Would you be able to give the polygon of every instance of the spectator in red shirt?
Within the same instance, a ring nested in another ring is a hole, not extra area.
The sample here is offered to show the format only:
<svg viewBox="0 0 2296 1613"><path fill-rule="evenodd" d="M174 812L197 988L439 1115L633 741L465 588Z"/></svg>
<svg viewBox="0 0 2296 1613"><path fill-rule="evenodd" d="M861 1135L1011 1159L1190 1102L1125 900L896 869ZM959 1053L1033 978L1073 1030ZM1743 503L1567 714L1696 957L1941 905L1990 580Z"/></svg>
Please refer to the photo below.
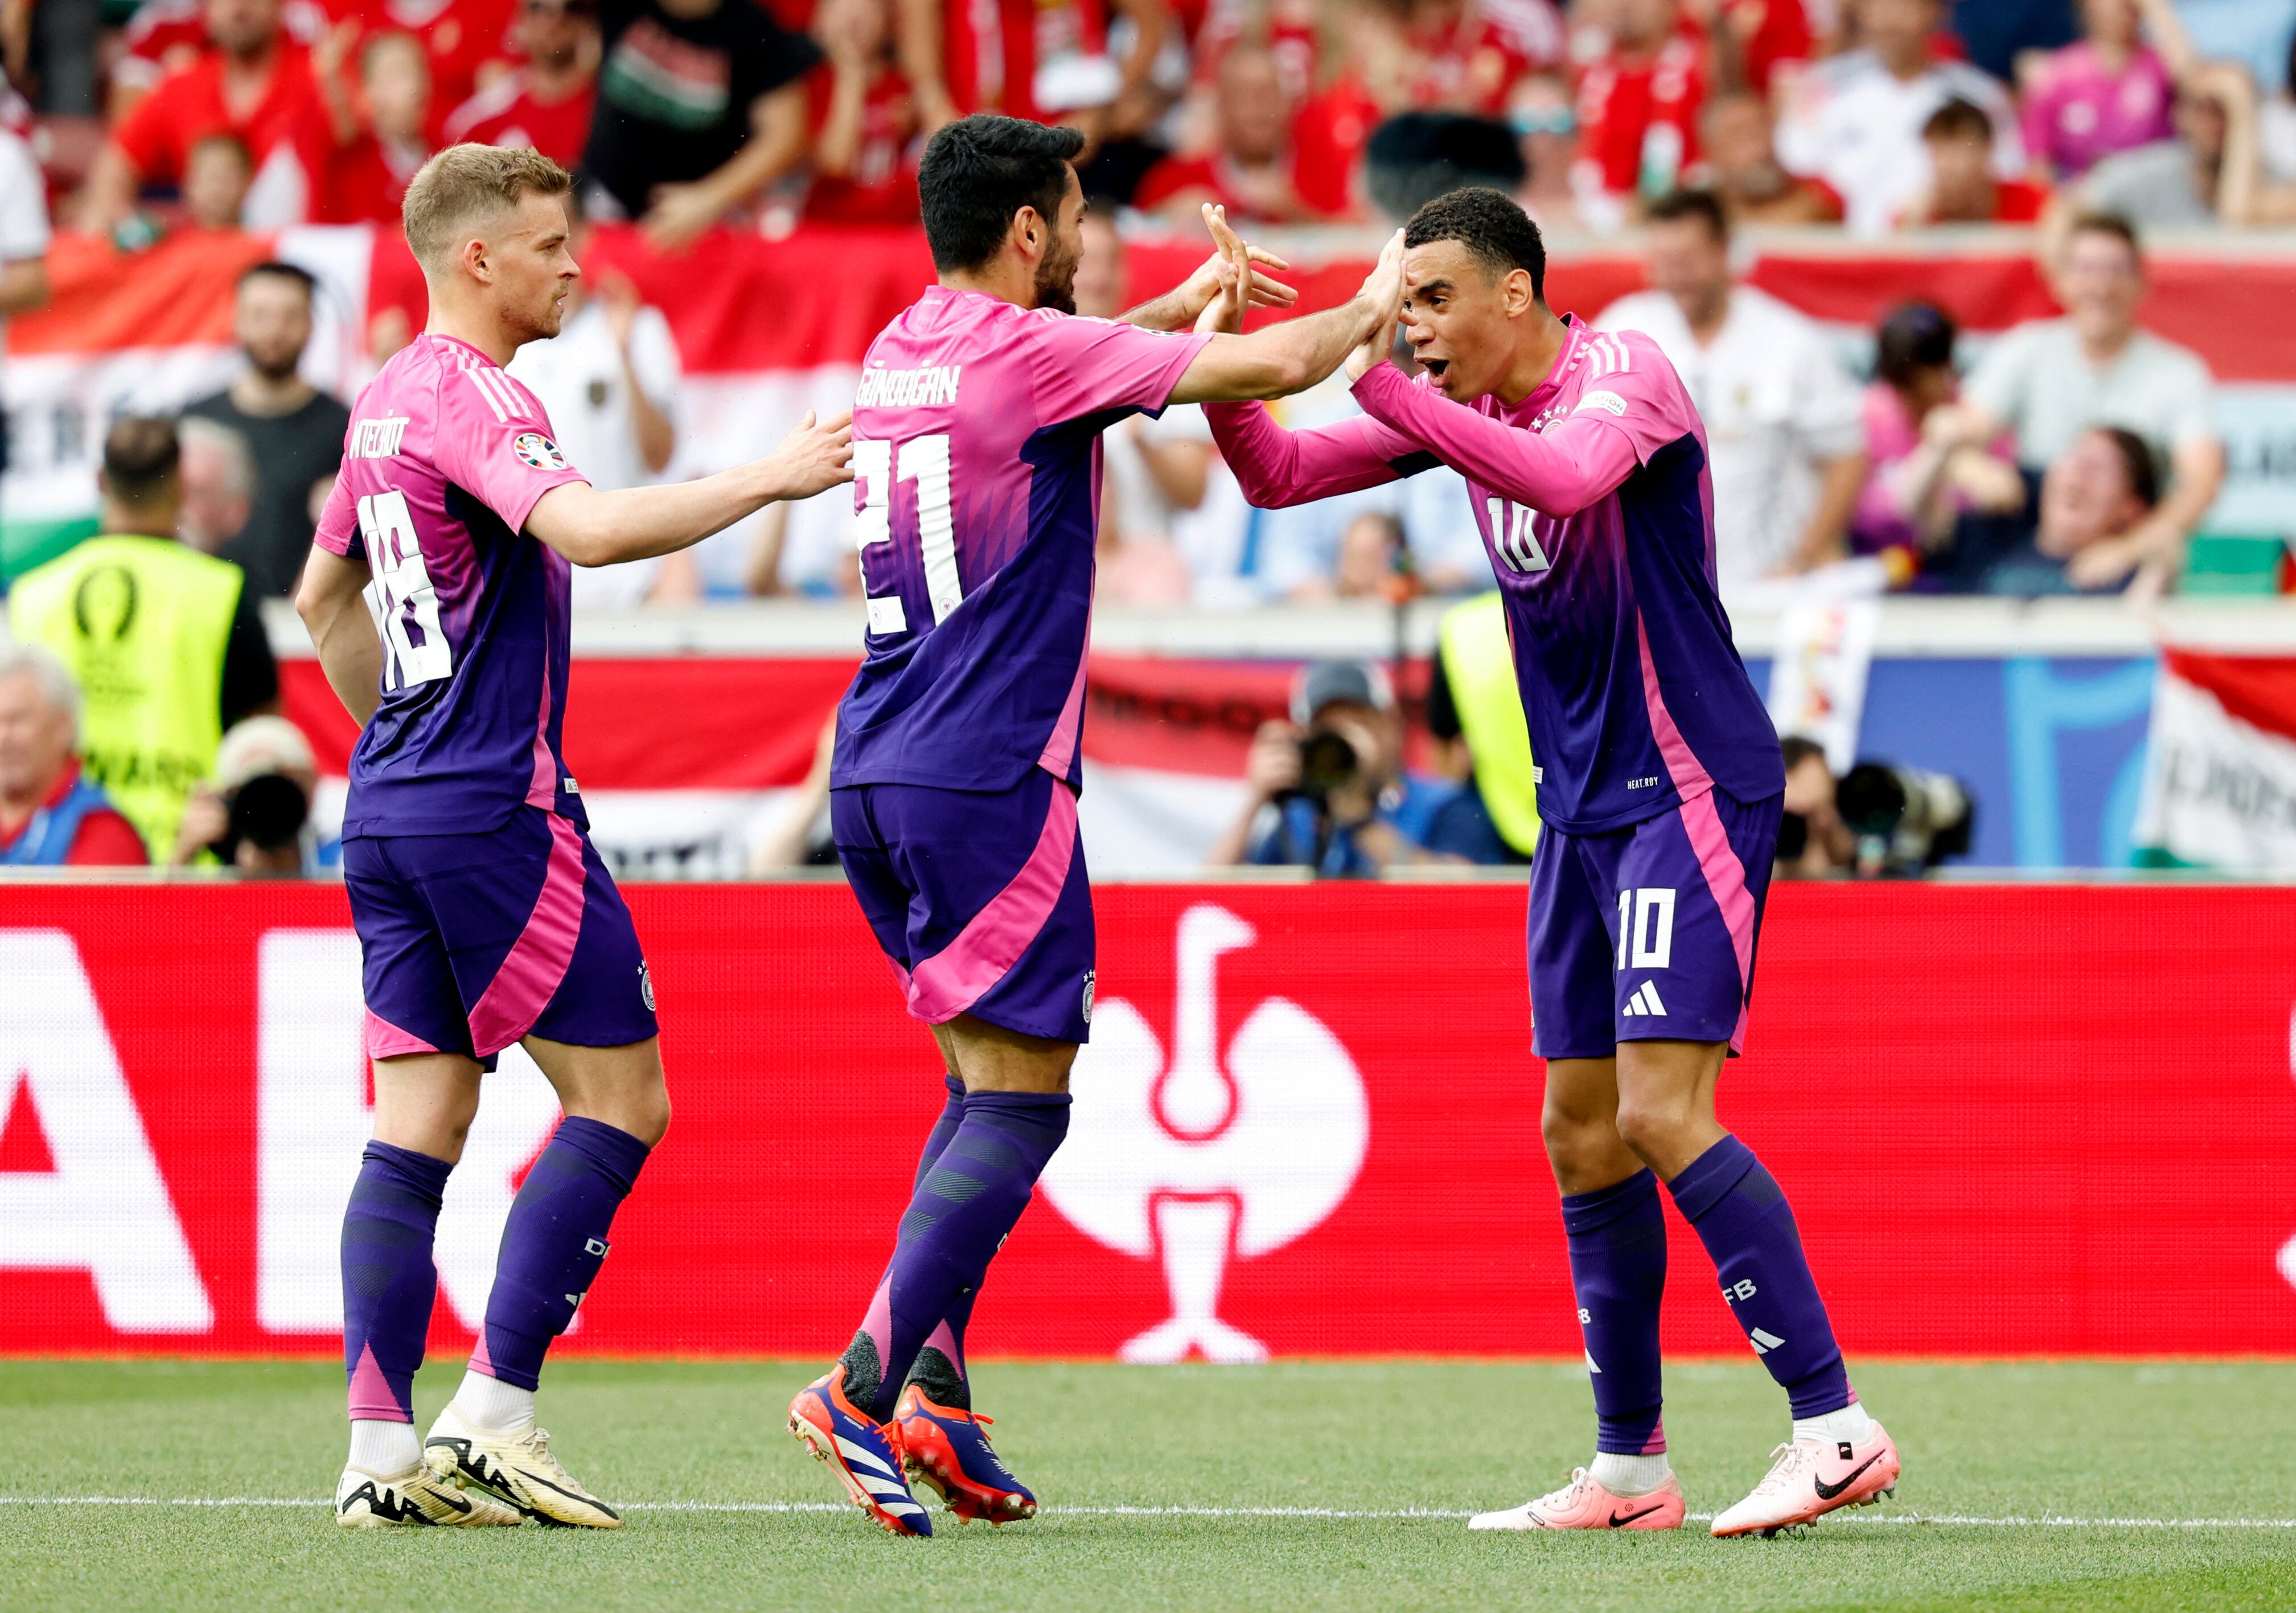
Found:
<svg viewBox="0 0 2296 1613"><path fill-rule="evenodd" d="M1239 44L1227 51L1219 67L1216 101L1217 145L1210 154L1193 158L1168 158L1148 170L1134 196L1134 205L1183 225L1198 220L1204 201L1223 204L1232 220L1282 223L1313 217L1296 192L1290 133L1291 110L1275 55L1263 46Z"/></svg>
<svg viewBox="0 0 2296 1613"><path fill-rule="evenodd" d="M1718 83L1745 86L1764 98L1786 89L1793 77L1816 55L1816 41L1804 0L1719 0L1711 28Z"/></svg>
<svg viewBox="0 0 2296 1613"><path fill-rule="evenodd" d="M353 24L333 31L313 54L323 93L324 111L309 135L314 186L313 220L324 224L398 221L406 185L430 155L430 61L421 42L408 33L370 33L358 53L359 81L356 93L342 83L342 53L348 45Z"/></svg>
<svg viewBox="0 0 2296 1613"><path fill-rule="evenodd" d="M193 228L212 230L238 228L254 172L247 149L234 135L221 131L203 136L193 143L188 154L180 192L186 221Z"/></svg>
<svg viewBox="0 0 2296 1613"><path fill-rule="evenodd" d="M1565 53L1562 25L1548 0L1411 0L1406 11L1406 39L1414 69L1411 98L1416 110L1453 111L1488 118L1505 118L1514 84L1534 67L1556 63Z"/></svg>
<svg viewBox="0 0 2296 1613"><path fill-rule="evenodd" d="M142 0L119 36L119 52L110 69L106 103L106 119L115 125L124 120L135 105L170 73L195 63L208 48L204 0ZM332 20L320 0L283 0L282 24L287 37L308 48L323 37Z"/></svg>
<svg viewBox="0 0 2296 1613"><path fill-rule="evenodd" d="M2032 224L2040 220L2050 196L2047 188L2025 179L1997 179L1990 171L1994 131L1988 114L1972 102L1957 98L1946 101L1927 120L1922 130L1932 175L1931 185L1909 204L1899 223L1905 228L1955 224Z"/></svg>
<svg viewBox="0 0 2296 1613"><path fill-rule="evenodd" d="M422 44L427 58L432 93L433 123L424 133L434 141L441 136L446 118L512 65L512 37L518 20L517 0L328 0L331 4L360 21L362 39L387 32L411 34Z"/></svg>
<svg viewBox="0 0 2296 1613"><path fill-rule="evenodd" d="M594 111L600 43L594 0L522 0L516 41L525 48L525 64L504 72L452 111L443 124L442 145L470 142L496 146L532 148L570 169L579 163Z"/></svg>
<svg viewBox="0 0 2296 1613"><path fill-rule="evenodd" d="M1312 34L1301 85L1313 91L1301 98L1292 127L1293 186L1300 201L1310 215L1333 220L1360 217L1364 211L1357 184L1371 135L1386 117L1409 108L1410 72L1399 17L1380 0L1341 0L1324 44L1328 53L1318 76ZM1270 45L1289 86L1293 78L1286 42L1271 26Z"/></svg>
<svg viewBox="0 0 2296 1613"><path fill-rule="evenodd" d="M914 164L907 158L921 127L914 97L894 60L892 0L824 0L815 20L814 31L829 59L829 71L815 73L810 86L814 122L813 162L816 176L805 203L808 218L849 224L914 225L920 217Z"/></svg>
<svg viewBox="0 0 2296 1613"><path fill-rule="evenodd" d="M902 70L916 92L925 131L972 112L987 111L1048 122L1097 122L1099 113L1118 100L1128 75L1106 53L1106 17L1101 0L900 0L899 50ZM1138 3L1167 15L1161 0L1125 0L1127 9Z"/></svg>
<svg viewBox="0 0 2296 1613"><path fill-rule="evenodd" d="M115 808L102 788L82 777L77 754L80 692L66 667L47 650L28 643L0 653L0 866L138 866L149 861L142 837Z"/></svg>
<svg viewBox="0 0 2296 1613"><path fill-rule="evenodd" d="M1677 0L1615 0L1608 50L1587 66L1579 84L1580 152L1573 187L1589 220L1617 219L1677 187L1697 155L1696 126L1706 87L1699 43L1685 32Z"/></svg>
<svg viewBox="0 0 2296 1613"><path fill-rule="evenodd" d="M1734 225L1840 224L1844 214L1841 198L1821 181L1788 173L1777 160L1775 150L1775 123L1768 103L1749 89L1717 94L1708 102L1700 120L1703 184L1719 198Z"/></svg>
<svg viewBox="0 0 2296 1613"><path fill-rule="evenodd" d="M192 146L205 135L223 131L238 136L258 170L244 221L252 228L299 222L305 217L308 186L295 148L315 110L316 90L307 51L284 35L281 24L281 0L206 0L204 15L210 48L191 65L168 76L119 124L93 168L86 190L84 227L106 233L131 215L143 187L179 184Z"/></svg>

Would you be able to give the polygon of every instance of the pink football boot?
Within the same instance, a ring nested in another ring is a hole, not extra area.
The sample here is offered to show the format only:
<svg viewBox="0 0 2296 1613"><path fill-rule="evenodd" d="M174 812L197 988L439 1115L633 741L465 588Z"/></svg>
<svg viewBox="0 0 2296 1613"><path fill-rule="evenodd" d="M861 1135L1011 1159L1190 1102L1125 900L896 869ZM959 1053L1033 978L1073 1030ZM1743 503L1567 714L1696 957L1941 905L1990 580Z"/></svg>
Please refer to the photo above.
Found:
<svg viewBox="0 0 2296 1613"><path fill-rule="evenodd" d="M1546 1529L1677 1529L1683 1525L1685 1511L1685 1498L1677 1479L1670 1474L1655 1491L1630 1498L1612 1494L1583 1469L1577 1469L1567 1486L1510 1510L1476 1514L1468 1524L1472 1530L1525 1531Z"/></svg>
<svg viewBox="0 0 2296 1613"><path fill-rule="evenodd" d="M1758 1534L1768 1537L1815 1523L1825 1514L1844 1507L1871 1505L1894 1494L1900 1470L1899 1453L1882 1427L1875 1421L1867 1437L1860 1442L1800 1440L1775 1447L1772 1469L1750 1495L1716 1518L1710 1532L1718 1537Z"/></svg>

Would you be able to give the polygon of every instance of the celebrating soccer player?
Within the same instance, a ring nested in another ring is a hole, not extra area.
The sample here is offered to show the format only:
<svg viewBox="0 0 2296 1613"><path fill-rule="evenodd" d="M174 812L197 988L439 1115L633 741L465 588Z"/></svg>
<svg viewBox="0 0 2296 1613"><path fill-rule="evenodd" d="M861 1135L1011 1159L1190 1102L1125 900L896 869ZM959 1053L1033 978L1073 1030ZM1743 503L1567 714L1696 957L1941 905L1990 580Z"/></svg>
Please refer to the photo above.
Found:
<svg viewBox="0 0 2296 1613"><path fill-rule="evenodd" d="M1346 361L1365 417L1314 431L1285 432L1257 405L1208 409L1221 450L1253 504L1275 507L1350 491L1442 463L1462 473L1501 586L1533 751L1540 758L1543 832L1532 865L1528 947L1537 1051L1548 1060L1543 1130L1559 1188L1598 1420L1597 1456L1558 1492L1473 1520L1475 1528L1676 1528L1685 1514L1662 1431L1659 1318L1667 1257L1660 1181L1706 1246L1741 1327L1792 1403L1792 1435L1753 1493L1714 1520L1714 1535L1769 1534L1893 1492L1900 1461L1891 1439L1857 1402L1779 1183L1715 1118L1716 1081L1744 1036L1759 922L1782 815L1781 746L1738 656L1718 595L1705 431L1679 378L1642 334L1601 335L1545 305L1543 241L1519 205L1497 191L1469 188L1427 203L1406 225L1402 319L1422 379L1390 365L1384 326Z"/></svg>
<svg viewBox="0 0 2296 1613"><path fill-rule="evenodd" d="M534 1416L542 1360L600 1272L614 1214L669 1121L650 977L627 911L589 839L578 789L559 751L569 669L569 567L638 559L689 545L778 499L802 498L849 479L849 427L807 421L767 459L678 486L599 492L566 463L539 402L502 368L523 343L555 336L578 267L567 250L567 173L532 151L458 144L430 160L407 187L403 222L429 287L429 328L361 391L297 600L332 687L364 728L352 757L344 833L346 880L363 954L366 1051L374 1062L374 1125L344 1219L342 1268L351 1444L335 1508L344 1527L549 1523L615 1528L618 1515L565 1472ZM512 1043L523 1044L557 1091L565 1116L518 1192L507 1217L481 1336L461 1388L418 1445L411 1402L436 1293L431 1247L442 1194L480 1101L481 1074Z"/></svg>
<svg viewBox="0 0 2296 1613"><path fill-rule="evenodd" d="M843 1358L791 1403L790 1425L873 1519L896 1534L930 1535L930 1519L904 1479L905 1461L960 1519L1029 1518L1035 1498L994 1454L971 1407L964 1339L982 1279L1069 1126L1068 1073L1088 1028L1094 995L1094 929L1076 808L1103 430L1130 413L1185 402L1279 397L1322 381L1365 340L1390 328L1400 293L1398 234L1355 300L1251 335L1178 333L1218 297L1287 306L1293 293L1262 275L1241 245L1210 260L1177 291L1115 321L1075 316L1072 285L1084 248L1078 131L982 114L945 126L931 141L918 173L923 219L939 282L879 335L866 355L857 400L853 460L868 628L865 659L839 711L831 813L838 854L914 1015L931 1027L947 1071L947 1104L925 1146L889 1265Z"/></svg>

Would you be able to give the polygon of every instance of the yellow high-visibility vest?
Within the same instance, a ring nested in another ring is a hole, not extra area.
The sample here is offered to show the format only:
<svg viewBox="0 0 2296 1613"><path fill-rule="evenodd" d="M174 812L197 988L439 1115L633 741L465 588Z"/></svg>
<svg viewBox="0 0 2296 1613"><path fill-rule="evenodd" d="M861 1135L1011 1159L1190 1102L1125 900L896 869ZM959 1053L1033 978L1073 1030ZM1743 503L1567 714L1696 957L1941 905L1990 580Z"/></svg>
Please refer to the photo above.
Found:
<svg viewBox="0 0 2296 1613"><path fill-rule="evenodd" d="M80 737L85 770L143 836L155 864L172 856L181 817L194 784L212 775L221 735L219 700L226 651L244 579L241 568L165 538L115 535L93 538L18 578L8 597L11 634L17 641L44 645L64 661L84 692Z"/></svg>
<svg viewBox="0 0 2296 1613"><path fill-rule="evenodd" d="M1443 662L1464 738L1472 755L1477 786L1496 829L1509 845L1526 856L1532 853L1541 828L1537 802L1538 771L1534 764L1500 594L1495 590L1448 610L1439 625Z"/></svg>

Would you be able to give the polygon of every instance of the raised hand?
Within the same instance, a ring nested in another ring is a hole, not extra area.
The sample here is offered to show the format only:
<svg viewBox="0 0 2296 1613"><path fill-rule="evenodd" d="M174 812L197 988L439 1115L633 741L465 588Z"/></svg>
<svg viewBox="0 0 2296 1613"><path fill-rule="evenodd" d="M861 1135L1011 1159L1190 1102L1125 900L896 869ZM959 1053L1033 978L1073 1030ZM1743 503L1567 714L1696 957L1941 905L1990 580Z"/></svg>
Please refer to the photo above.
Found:
<svg viewBox="0 0 2296 1613"><path fill-rule="evenodd" d="M1358 346L1350 352L1344 364L1349 380L1354 382L1389 356L1404 298L1402 264L1404 254L1404 232L1398 228L1383 246L1381 255L1358 293L1358 299L1366 305L1367 327Z"/></svg>
<svg viewBox="0 0 2296 1613"><path fill-rule="evenodd" d="M775 467L783 490L776 495L785 499L802 499L853 479L851 412L848 410L818 423L814 411L808 410L800 423L783 438L768 461Z"/></svg>

